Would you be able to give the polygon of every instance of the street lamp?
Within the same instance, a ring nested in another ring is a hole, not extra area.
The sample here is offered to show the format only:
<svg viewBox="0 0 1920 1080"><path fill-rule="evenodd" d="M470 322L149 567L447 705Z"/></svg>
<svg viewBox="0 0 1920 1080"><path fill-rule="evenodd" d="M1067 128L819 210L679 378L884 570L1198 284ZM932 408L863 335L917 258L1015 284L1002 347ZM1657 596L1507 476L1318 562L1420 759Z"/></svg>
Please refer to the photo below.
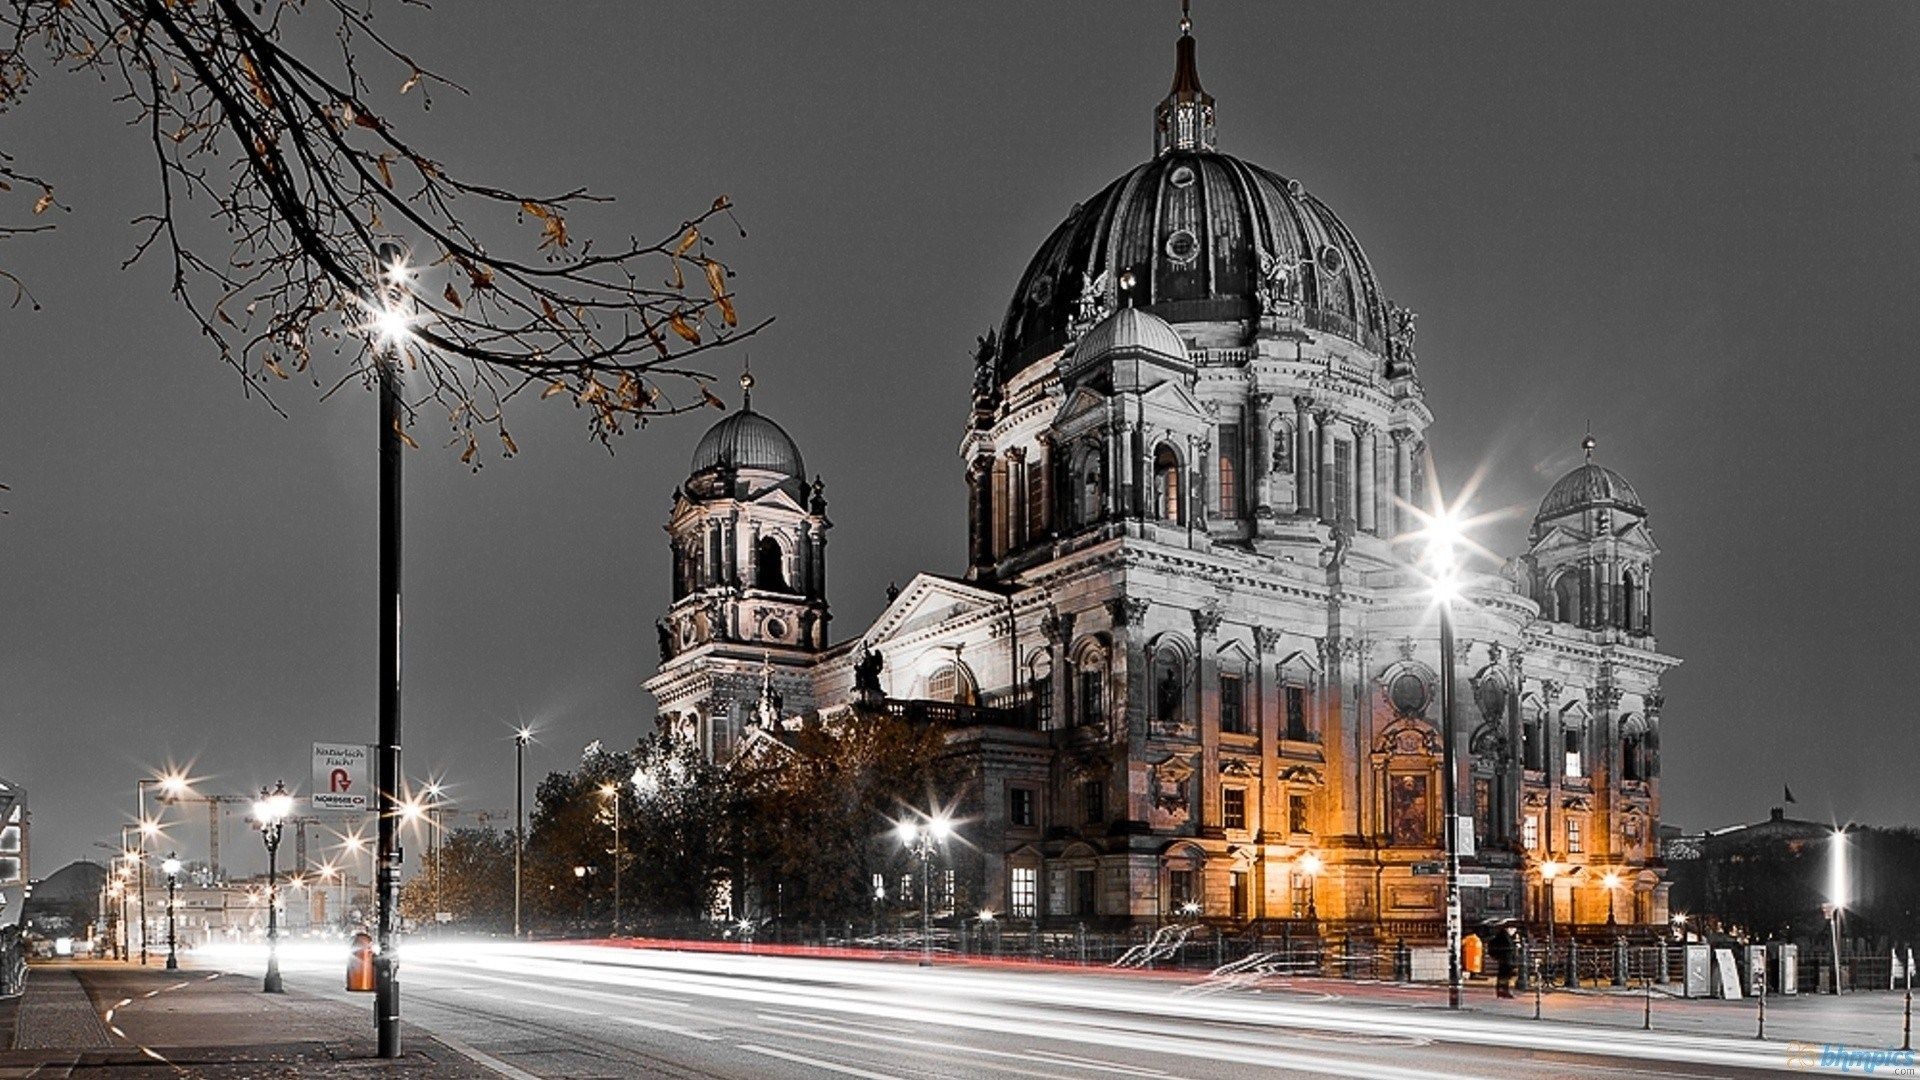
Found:
<svg viewBox="0 0 1920 1080"><path fill-rule="evenodd" d="M574 865L573 872L582 887L581 912L581 918L583 934L589 923L589 911L591 888L590 878L597 868L587 865Z"/></svg>
<svg viewBox="0 0 1920 1080"><path fill-rule="evenodd" d="M513 931L515 939L522 937L522 874L524 839L524 755L533 734L530 728L523 726L515 732L516 762L514 843L514 908Z"/></svg>
<svg viewBox="0 0 1920 1080"><path fill-rule="evenodd" d="M171 771L161 776L136 779L136 820L140 834L139 852L144 856L148 839L160 837L162 831L156 819L148 817L145 810L145 790L150 787L159 787L168 795L178 796L187 790L187 781L183 774ZM143 858L141 862L139 888L140 938L140 961L144 966L148 961L148 910L146 900L146 872Z"/></svg>
<svg viewBox="0 0 1920 1080"><path fill-rule="evenodd" d="M277 952L278 935L276 874L277 870L277 852L285 820L292 811L293 798L286 790L283 782L277 782L271 793L264 786L252 808L269 856L269 871L267 885L269 956L263 988L266 993L284 993Z"/></svg>
<svg viewBox="0 0 1920 1080"><path fill-rule="evenodd" d="M937 812L921 820L910 819L897 823L895 830L896 837L919 862L921 876L923 945L920 966L931 966L930 895L930 864L936 848L942 847L952 833L951 820L943 813Z"/></svg>
<svg viewBox="0 0 1920 1080"><path fill-rule="evenodd" d="M1317 912L1315 898L1317 876L1323 869L1323 860L1315 852L1307 852L1298 857L1297 864L1301 872L1306 876L1308 887L1308 903L1306 916L1310 923L1317 921Z"/></svg>
<svg viewBox="0 0 1920 1080"><path fill-rule="evenodd" d="M1607 926L1612 927L1617 926L1615 910L1615 897L1616 891L1621 883L1621 877L1618 872L1610 871L1602 877L1602 884L1606 891L1608 900L1608 911Z"/></svg>
<svg viewBox="0 0 1920 1080"><path fill-rule="evenodd" d="M1554 935L1555 905L1554 882L1561 874L1563 869L1559 863L1549 860L1540 865L1539 871L1543 884L1547 921L1547 941L1550 948Z"/></svg>
<svg viewBox="0 0 1920 1080"><path fill-rule="evenodd" d="M1432 575L1432 592L1439 614L1440 659L1439 688L1443 766L1446 916L1449 985L1448 1008L1459 1010L1463 1002L1461 951L1463 931L1460 886L1460 858L1457 761L1455 722L1455 641L1451 607L1461 588L1456 573L1455 543L1462 537L1456 510L1441 506L1428 518L1426 533L1429 543L1427 557Z"/></svg>
<svg viewBox="0 0 1920 1080"><path fill-rule="evenodd" d="M1841 992L1840 918L1849 901L1848 852L1845 830L1836 829L1832 835L1829 848L1828 885L1828 912L1830 928L1830 942L1833 977L1831 981L1832 993L1838 996Z"/></svg>
<svg viewBox="0 0 1920 1080"><path fill-rule="evenodd" d="M612 800L613 858L613 900L612 935L618 938L621 928L621 873L622 853L620 792L619 785L609 782L601 784L599 795Z"/></svg>
<svg viewBox="0 0 1920 1080"><path fill-rule="evenodd" d="M331 861L320 863L315 869L324 881L331 884L338 878L338 883L336 895L336 916L341 922L343 932L345 927L345 877Z"/></svg>
<svg viewBox="0 0 1920 1080"><path fill-rule="evenodd" d="M166 969L173 970L178 969L176 933L176 897L177 879L183 865L176 854L171 852L161 866L166 876L168 889L167 909L168 921L168 954L166 964Z"/></svg>

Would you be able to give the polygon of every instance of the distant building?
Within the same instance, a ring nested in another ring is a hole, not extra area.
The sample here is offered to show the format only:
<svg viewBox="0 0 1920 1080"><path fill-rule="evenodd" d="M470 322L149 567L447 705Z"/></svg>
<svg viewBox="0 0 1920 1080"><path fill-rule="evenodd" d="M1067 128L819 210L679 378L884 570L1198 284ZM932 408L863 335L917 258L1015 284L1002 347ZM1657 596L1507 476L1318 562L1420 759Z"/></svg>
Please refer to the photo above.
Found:
<svg viewBox="0 0 1920 1080"><path fill-rule="evenodd" d="M961 894L1019 921L1145 923L1191 912L1233 923L1314 917L1337 925L1434 924L1444 914L1441 878L1415 872L1441 855L1443 820L1437 629L1432 591L1407 543L1433 493L1412 312L1387 299L1352 231L1300 183L1216 150L1214 101L1199 85L1193 37L1181 34L1173 88L1154 114L1154 156L1076 206L1032 258L998 330L981 340L961 447L971 514L965 573L914 577L871 626L837 643L828 636L826 495L784 429L746 402L702 438L668 520L674 600L658 625L662 663L648 683L664 725L726 760L743 739L801 711L831 716L862 697L948 730L972 855L957 864ZM1659 857L1661 677L1678 663L1653 638L1654 545L1645 504L1625 478L1596 462L1590 437L1583 461L1547 490L1522 553L1496 574L1466 573L1456 608L1460 812L1475 823L1469 869L1491 883L1465 892L1468 917L1512 915L1567 924L1666 923L1666 887ZM1548 896L1538 868L1549 862L1568 868Z"/></svg>
<svg viewBox="0 0 1920 1080"><path fill-rule="evenodd" d="M26 790L11 781L0 779L0 924L20 922L23 917L30 871L30 818Z"/></svg>

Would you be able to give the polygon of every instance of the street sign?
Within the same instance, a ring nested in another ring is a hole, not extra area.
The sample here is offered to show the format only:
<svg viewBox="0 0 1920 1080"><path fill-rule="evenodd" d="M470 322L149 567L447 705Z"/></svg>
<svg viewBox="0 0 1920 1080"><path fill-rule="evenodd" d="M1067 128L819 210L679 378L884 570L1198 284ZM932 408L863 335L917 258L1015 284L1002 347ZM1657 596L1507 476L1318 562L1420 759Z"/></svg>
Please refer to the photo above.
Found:
<svg viewBox="0 0 1920 1080"><path fill-rule="evenodd" d="M1413 876L1440 876L1445 874L1445 864L1441 862L1421 862L1412 864L1411 871Z"/></svg>
<svg viewBox="0 0 1920 1080"><path fill-rule="evenodd" d="M1458 876L1458 884L1464 888L1488 888L1491 884L1491 875L1486 873L1463 873Z"/></svg>
<svg viewBox="0 0 1920 1080"><path fill-rule="evenodd" d="M313 746L313 770L311 804L315 811L341 811L363 813L369 811L372 786L369 778L370 746L355 743L345 744L315 742Z"/></svg>

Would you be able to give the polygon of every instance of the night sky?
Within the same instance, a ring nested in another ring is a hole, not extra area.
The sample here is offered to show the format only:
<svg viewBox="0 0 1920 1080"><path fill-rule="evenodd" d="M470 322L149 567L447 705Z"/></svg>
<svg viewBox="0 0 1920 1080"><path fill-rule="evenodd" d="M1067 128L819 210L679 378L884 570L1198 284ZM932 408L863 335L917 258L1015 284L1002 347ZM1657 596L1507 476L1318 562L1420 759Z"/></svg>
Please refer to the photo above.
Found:
<svg viewBox="0 0 1920 1080"><path fill-rule="evenodd" d="M1303 181L1354 229L1389 295L1421 312L1419 347L1443 481L1486 469L1475 507L1512 509L1481 538L1504 555L1519 552L1532 510L1592 424L1600 461L1629 477L1652 511L1659 644L1687 661L1664 681L1665 820L1691 829L1762 817L1791 783L1799 817L1920 821L1920 728L1905 692L1915 654L1914 342L1920 339L1920 6L1909 4L1200 3L1194 16L1202 77L1219 102L1219 148ZM547 189L583 184L618 201L575 222L576 232L660 234L726 192L752 235L718 249L737 270L742 317L778 321L750 345L758 407L784 424L827 485L836 638L858 633L882 606L887 583L964 568L963 432L975 335L998 323L1025 262L1072 205L1151 153L1150 113L1171 78L1176 3L1013 4L489 3L383 13L396 36L473 95L440 94L428 114L390 78L388 119L469 178ZM0 263L30 283L45 310L0 309L0 700L0 773L32 791L37 874L89 855L133 812L134 780L172 760L226 794L282 779L305 789L311 741L373 739L375 698L375 402L283 383L284 419L248 396L168 297L162 260L119 270L157 193L151 153L97 80L52 73L0 125L0 145L57 186L59 231L0 245ZM429 438L407 460L406 771L443 775L463 808L510 814L514 726L539 729L529 772L567 767L591 739L623 747L649 728L655 618L668 602L668 500L713 412L657 424L605 450L587 439L583 416L557 399L509 415L522 455L471 472ZM190 811L169 843L200 858L204 812ZM265 861L258 843L234 829L240 870ZM712 359L730 402L740 353Z"/></svg>

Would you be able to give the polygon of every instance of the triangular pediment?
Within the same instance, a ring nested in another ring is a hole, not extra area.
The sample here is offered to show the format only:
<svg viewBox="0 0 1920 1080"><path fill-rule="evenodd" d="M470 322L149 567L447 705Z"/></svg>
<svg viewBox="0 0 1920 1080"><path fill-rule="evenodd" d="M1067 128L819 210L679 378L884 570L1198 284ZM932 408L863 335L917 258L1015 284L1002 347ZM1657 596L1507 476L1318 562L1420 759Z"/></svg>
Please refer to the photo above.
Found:
<svg viewBox="0 0 1920 1080"><path fill-rule="evenodd" d="M1649 553L1657 555L1659 550L1644 520L1635 518L1615 533L1616 541L1645 549Z"/></svg>
<svg viewBox="0 0 1920 1080"><path fill-rule="evenodd" d="M861 638L872 648L921 629L1005 603L999 594L947 578L926 574L916 576L886 608Z"/></svg>
<svg viewBox="0 0 1920 1080"><path fill-rule="evenodd" d="M1097 391L1083 385L1077 388L1067 396L1056 411L1051 423L1056 428L1066 426L1083 417L1090 415L1104 416L1109 406L1109 399Z"/></svg>
<svg viewBox="0 0 1920 1080"><path fill-rule="evenodd" d="M1200 413L1201 407L1197 401L1187 390L1183 382L1170 380L1161 383L1141 395L1146 404L1160 408L1185 413Z"/></svg>

